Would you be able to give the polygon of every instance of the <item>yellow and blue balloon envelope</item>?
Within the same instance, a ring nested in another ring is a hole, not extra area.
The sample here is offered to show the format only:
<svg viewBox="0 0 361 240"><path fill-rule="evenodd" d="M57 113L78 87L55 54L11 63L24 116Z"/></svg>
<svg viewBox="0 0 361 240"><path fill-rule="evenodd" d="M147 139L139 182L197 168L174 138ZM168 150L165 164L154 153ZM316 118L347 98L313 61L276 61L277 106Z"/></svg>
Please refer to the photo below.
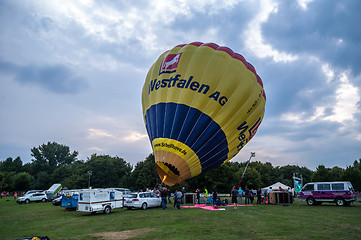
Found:
<svg viewBox="0 0 361 240"><path fill-rule="evenodd" d="M154 153L157 172L165 184L172 186L201 173L215 168L227 162L235 156L255 134L264 116L266 98L262 83L253 66L246 61L240 54L235 53L227 47L222 47L212 43L193 42L193 43L179 45L163 53L153 65L148 72L142 92L142 103L144 120Z"/></svg>

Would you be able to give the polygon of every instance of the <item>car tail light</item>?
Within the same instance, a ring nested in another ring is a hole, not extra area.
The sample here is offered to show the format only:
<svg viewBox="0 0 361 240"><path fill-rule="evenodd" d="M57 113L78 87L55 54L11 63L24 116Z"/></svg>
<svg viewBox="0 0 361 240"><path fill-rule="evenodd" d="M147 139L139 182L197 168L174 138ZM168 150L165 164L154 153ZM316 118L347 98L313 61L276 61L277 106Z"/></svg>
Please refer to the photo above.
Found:
<svg viewBox="0 0 361 240"><path fill-rule="evenodd" d="M138 201L140 200L136 198L131 201Z"/></svg>

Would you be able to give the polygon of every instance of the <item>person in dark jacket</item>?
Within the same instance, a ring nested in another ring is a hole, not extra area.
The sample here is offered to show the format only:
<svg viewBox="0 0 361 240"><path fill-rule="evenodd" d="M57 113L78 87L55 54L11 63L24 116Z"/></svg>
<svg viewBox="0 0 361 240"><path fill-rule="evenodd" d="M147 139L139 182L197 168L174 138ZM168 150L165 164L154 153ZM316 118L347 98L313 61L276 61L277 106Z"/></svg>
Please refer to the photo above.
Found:
<svg viewBox="0 0 361 240"><path fill-rule="evenodd" d="M215 185L212 192L213 204L214 206L216 204L218 191Z"/></svg>
<svg viewBox="0 0 361 240"><path fill-rule="evenodd" d="M166 208L167 200L168 192L166 187L163 187L160 191L160 196L162 200L162 209L165 210Z"/></svg>

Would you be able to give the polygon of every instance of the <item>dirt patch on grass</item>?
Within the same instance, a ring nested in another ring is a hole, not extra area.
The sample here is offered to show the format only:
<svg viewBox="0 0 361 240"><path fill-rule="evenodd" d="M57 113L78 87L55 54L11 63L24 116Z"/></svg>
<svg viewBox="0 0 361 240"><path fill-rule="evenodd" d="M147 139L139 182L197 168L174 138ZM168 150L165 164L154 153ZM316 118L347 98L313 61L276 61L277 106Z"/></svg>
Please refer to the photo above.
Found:
<svg viewBox="0 0 361 240"><path fill-rule="evenodd" d="M155 230L153 229L137 229L133 230L129 230L117 232L106 232L96 233L89 235L92 237L103 239L112 239L117 240L133 238L138 236L138 235L146 233Z"/></svg>

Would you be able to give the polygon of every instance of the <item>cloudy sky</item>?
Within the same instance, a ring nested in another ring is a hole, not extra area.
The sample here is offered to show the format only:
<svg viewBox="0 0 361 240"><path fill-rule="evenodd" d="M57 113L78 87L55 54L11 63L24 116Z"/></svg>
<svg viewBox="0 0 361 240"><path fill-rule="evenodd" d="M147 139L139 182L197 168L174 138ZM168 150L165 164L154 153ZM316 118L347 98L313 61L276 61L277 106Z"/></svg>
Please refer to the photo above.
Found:
<svg viewBox="0 0 361 240"><path fill-rule="evenodd" d="M31 148L53 141L69 146L71 151L79 151L79 159L85 160L94 153L121 157L132 164L144 160L152 151L142 117L141 104L141 91L148 70L161 53L181 43L200 42L212 42L228 47L244 56L256 69L263 81L267 97L265 117L256 135L232 161L247 161L251 152L256 152L256 161L270 162L275 166L293 164L314 169L321 164L327 167L339 166L344 168L361 158L361 29L355 25L361 22L361 0L340 1L326 0L273 1L261 0L198 0L117 1L67 0L0 0L0 161L20 156L24 163L31 161Z"/></svg>

